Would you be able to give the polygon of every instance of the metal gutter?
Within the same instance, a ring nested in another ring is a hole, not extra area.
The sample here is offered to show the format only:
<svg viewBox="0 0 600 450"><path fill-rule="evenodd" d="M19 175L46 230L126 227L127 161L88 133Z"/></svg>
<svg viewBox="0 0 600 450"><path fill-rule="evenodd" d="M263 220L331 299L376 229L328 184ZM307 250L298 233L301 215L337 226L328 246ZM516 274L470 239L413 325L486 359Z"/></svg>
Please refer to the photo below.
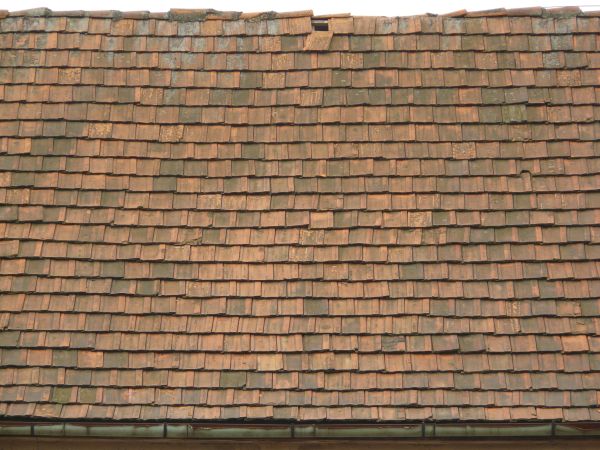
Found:
<svg viewBox="0 0 600 450"><path fill-rule="evenodd" d="M600 422L560 423L547 422L537 423L443 423L429 422L406 424L368 424L364 423L348 424L263 424L157 423L73 422L16 422L0 421L0 436L43 437L135 438L202 439L404 439L422 439L441 438L446 439L501 438L600 437Z"/></svg>

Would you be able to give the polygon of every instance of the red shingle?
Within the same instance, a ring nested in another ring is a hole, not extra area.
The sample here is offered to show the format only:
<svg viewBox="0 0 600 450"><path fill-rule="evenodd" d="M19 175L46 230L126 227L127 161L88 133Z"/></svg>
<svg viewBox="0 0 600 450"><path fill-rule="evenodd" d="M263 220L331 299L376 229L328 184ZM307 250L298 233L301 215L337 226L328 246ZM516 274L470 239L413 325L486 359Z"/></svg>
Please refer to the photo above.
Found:
<svg viewBox="0 0 600 450"><path fill-rule="evenodd" d="M294 420L590 420L598 403L594 381L600 368L596 324L600 291L596 225L599 215L595 113L597 18L571 9L566 17L538 9L399 18L328 17L329 31L319 31L310 12L254 15L175 9L157 19L138 14L95 13L87 18L49 12L39 24L2 16L13 29L0 41L12 63L0 73L3 82L0 132L5 153L0 156L0 308L4 332L0 337L1 411L20 417L155 420L289 419Z"/></svg>

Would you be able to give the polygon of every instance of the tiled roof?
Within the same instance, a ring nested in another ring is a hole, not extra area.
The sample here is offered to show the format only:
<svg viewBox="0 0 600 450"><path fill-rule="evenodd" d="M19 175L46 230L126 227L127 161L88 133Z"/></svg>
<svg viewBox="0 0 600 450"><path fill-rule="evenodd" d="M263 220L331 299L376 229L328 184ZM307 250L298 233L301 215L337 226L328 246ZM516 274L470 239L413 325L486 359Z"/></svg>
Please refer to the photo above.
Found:
<svg viewBox="0 0 600 450"><path fill-rule="evenodd" d="M339 16L316 19L309 12L248 14L174 10L168 13L54 12L45 9L0 15L0 416L24 418L174 420L347 420L370 421L459 420L598 420L600 391L600 16L575 9L549 10L536 9L393 18Z"/></svg>

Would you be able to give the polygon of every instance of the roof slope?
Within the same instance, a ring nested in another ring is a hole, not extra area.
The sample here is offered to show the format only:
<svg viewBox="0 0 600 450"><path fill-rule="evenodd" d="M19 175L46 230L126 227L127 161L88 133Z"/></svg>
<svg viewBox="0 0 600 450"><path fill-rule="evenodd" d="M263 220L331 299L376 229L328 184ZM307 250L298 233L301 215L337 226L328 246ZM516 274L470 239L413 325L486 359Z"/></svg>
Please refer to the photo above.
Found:
<svg viewBox="0 0 600 450"><path fill-rule="evenodd" d="M0 20L0 258L0 414L12 417L167 420L275 419L288 420L599 420L600 383L600 130L598 101L600 82L600 18L571 9L555 11L537 9L464 15L387 18L342 16L328 19L329 31L314 32L311 13L243 15L205 11L172 11L168 13L52 13L45 9L7 15Z"/></svg>

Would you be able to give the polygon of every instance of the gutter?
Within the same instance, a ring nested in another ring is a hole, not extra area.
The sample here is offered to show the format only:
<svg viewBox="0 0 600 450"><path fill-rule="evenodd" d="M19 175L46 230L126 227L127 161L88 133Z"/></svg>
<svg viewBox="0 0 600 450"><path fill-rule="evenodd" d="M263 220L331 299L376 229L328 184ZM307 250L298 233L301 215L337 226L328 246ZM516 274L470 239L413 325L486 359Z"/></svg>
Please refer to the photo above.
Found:
<svg viewBox="0 0 600 450"><path fill-rule="evenodd" d="M419 439L442 438L446 439L493 438L525 438L600 437L600 422L557 423L553 422L529 423L441 423L429 422L405 424L257 424L163 423L140 422L136 423L84 422L16 422L0 421L0 436L23 437L125 438L186 439Z"/></svg>

